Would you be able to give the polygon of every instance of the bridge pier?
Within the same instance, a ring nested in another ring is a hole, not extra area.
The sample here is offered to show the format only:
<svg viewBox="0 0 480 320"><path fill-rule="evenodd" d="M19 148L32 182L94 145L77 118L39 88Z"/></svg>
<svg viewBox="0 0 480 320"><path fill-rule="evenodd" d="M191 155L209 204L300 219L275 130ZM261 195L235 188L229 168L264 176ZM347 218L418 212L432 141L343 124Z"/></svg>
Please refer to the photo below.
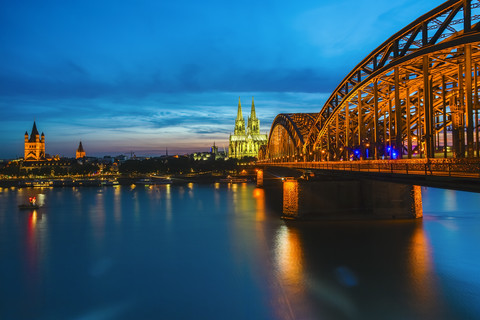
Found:
<svg viewBox="0 0 480 320"><path fill-rule="evenodd" d="M263 169L257 169L256 172L256 186L260 188L263 187L263 181L264 173Z"/></svg>
<svg viewBox="0 0 480 320"><path fill-rule="evenodd" d="M422 217L421 187L382 181L341 179L337 178L323 178L319 180L310 180L291 178L283 178L283 219L353 219L414 219Z"/></svg>

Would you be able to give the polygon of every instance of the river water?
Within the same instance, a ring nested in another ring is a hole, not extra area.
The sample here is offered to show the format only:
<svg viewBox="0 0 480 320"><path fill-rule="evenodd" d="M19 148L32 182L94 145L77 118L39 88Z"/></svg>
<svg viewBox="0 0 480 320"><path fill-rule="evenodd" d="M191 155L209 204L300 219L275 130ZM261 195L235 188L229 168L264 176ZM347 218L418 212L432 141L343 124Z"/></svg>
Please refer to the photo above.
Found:
<svg viewBox="0 0 480 320"><path fill-rule="evenodd" d="M272 204L282 200L269 198L265 191L249 184L230 185L218 184L207 185L190 184L183 186L78 188L32 189L0 189L0 319L366 319L480 319L480 194L428 188L422 189L424 218L416 221L284 222ZM45 206L35 211L20 211L17 206L34 194Z"/></svg>

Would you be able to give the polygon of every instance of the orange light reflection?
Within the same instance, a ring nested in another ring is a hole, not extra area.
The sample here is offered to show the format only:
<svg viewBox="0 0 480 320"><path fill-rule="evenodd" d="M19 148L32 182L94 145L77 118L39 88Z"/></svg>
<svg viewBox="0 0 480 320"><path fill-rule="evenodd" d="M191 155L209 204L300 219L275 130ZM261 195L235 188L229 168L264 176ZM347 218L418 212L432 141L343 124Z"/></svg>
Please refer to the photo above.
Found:
<svg viewBox="0 0 480 320"><path fill-rule="evenodd" d="M296 230L288 228L287 226L282 226L278 231L275 240L275 268L281 289L278 294L272 302L280 319L299 319L311 316L311 312L305 302L307 299L306 294L306 285L304 277L303 256L302 248L299 236ZM301 305L301 310L294 307Z"/></svg>
<svg viewBox="0 0 480 320"><path fill-rule="evenodd" d="M427 313L437 309L441 313L442 307L438 305L437 300L431 292L439 292L439 291L432 275L434 274L431 254L432 250L427 235L424 231L421 220L412 235L409 252L411 253L409 260L409 268L412 275L412 286L416 295L418 300ZM437 315L441 318L441 314Z"/></svg>
<svg viewBox="0 0 480 320"><path fill-rule="evenodd" d="M265 197L264 190L259 188L257 188L253 191L253 195L256 201L256 220L259 221L264 221L265 219Z"/></svg>

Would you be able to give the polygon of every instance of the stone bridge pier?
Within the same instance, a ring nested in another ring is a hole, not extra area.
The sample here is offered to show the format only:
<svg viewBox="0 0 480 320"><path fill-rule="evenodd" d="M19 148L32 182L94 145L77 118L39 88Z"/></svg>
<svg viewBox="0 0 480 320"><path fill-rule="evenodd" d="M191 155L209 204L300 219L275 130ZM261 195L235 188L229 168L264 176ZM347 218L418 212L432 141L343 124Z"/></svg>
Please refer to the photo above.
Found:
<svg viewBox="0 0 480 320"><path fill-rule="evenodd" d="M412 185L364 179L353 179L327 176L311 177L268 177L268 173L258 170L266 194L271 193L276 198L281 197L283 201L282 210L282 219L300 219L315 220L319 219L338 220L385 219L415 219L423 217L421 192L421 187Z"/></svg>

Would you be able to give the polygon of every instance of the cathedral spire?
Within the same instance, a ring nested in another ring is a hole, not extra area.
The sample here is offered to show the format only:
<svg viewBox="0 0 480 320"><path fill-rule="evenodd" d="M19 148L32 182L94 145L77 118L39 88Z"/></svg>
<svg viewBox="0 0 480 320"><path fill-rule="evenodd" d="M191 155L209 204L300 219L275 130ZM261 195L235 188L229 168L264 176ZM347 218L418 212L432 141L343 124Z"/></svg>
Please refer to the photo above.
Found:
<svg viewBox="0 0 480 320"><path fill-rule="evenodd" d="M39 134L36 126L36 122L34 120L34 122L31 133L31 139L35 139L35 136L39 136Z"/></svg>
<svg viewBox="0 0 480 320"><path fill-rule="evenodd" d="M237 115L237 117L235 121L235 125L234 134L236 135L241 134L245 134L245 121L243 118L241 107L241 103L240 98L239 96Z"/></svg>
<svg viewBox="0 0 480 320"><path fill-rule="evenodd" d="M241 104L240 97L239 98L238 105L237 116L237 120L236 118L237 122L239 120L243 120L243 117L241 108Z"/></svg>
<svg viewBox="0 0 480 320"><path fill-rule="evenodd" d="M255 109L254 98L252 95L252 100L251 113L251 117L252 121L254 119L256 119L256 114Z"/></svg>

